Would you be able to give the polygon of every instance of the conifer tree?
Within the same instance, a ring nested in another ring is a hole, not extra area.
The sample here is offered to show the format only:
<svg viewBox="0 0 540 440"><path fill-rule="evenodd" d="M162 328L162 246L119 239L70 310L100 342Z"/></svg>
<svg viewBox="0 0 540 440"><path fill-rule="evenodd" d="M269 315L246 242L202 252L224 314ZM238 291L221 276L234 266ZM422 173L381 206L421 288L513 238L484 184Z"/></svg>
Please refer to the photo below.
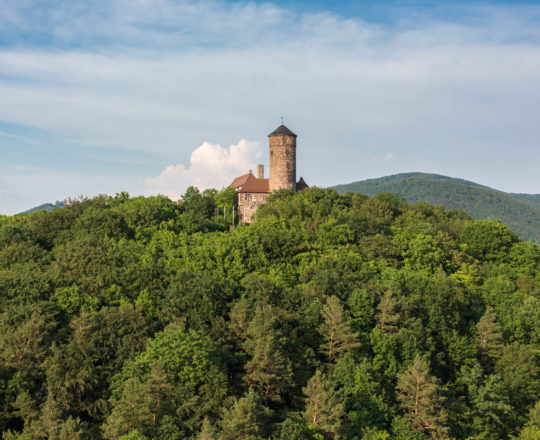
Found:
<svg viewBox="0 0 540 440"><path fill-rule="evenodd" d="M540 437L540 400L535 405L530 411L528 420L520 434L518 438L520 440L538 440Z"/></svg>
<svg viewBox="0 0 540 440"><path fill-rule="evenodd" d="M484 314L476 325L480 355L480 359L484 367L491 365L494 361L500 357L503 346L503 341L502 332L494 314L491 308L488 306Z"/></svg>
<svg viewBox="0 0 540 440"><path fill-rule="evenodd" d="M160 364L154 364L146 379L142 382L137 378L131 378L127 380L120 400L113 402L114 406L111 414L104 429L107 438L114 438L119 434L128 433L135 429L148 436L154 437L157 432L162 415L173 413L170 400L173 390L170 379Z"/></svg>
<svg viewBox="0 0 540 440"><path fill-rule="evenodd" d="M262 440L266 438L269 430L269 420L271 415L271 411L263 405L260 396L252 387L246 395L239 399L235 399L232 407L224 410L221 421L221 425L222 431L220 436L220 440Z"/></svg>
<svg viewBox="0 0 540 440"><path fill-rule="evenodd" d="M435 439L442 439L446 438L446 415L442 406L442 400L437 379L430 375L428 365L417 355L412 365L402 374L398 375L397 392L397 398L402 409L407 417L415 428L428 434Z"/></svg>
<svg viewBox="0 0 540 440"><path fill-rule="evenodd" d="M323 307L321 313L323 321L318 330L323 337L325 341L320 348L321 352L327 356L329 364L333 364L351 350L360 346L357 335L351 328L345 315L343 307L339 299L335 296L330 296Z"/></svg>
<svg viewBox="0 0 540 440"><path fill-rule="evenodd" d="M247 339L244 346L251 358L245 365L246 375L245 379L248 385L259 390L266 403L281 401L283 395L287 390L293 378L291 364L285 352L285 339L278 327L278 317L274 309L268 305L259 305L251 322L248 329Z"/></svg>
<svg viewBox="0 0 540 440"><path fill-rule="evenodd" d="M323 432L326 437L331 439L338 438L340 429L345 412L344 407L338 394L324 373L318 370L316 372L308 382L307 386L303 388L303 392L306 397L306 408L304 413L304 417L308 423Z"/></svg>
<svg viewBox="0 0 540 440"><path fill-rule="evenodd" d="M390 290L386 291L377 307L376 319L383 331L387 333L394 333L399 331L399 325L401 318L401 314L399 308L399 304L393 296Z"/></svg>
<svg viewBox="0 0 540 440"><path fill-rule="evenodd" d="M203 421L202 425L201 430L197 437L197 440L216 440L218 439L217 435L217 431L213 423L207 418L206 417Z"/></svg>

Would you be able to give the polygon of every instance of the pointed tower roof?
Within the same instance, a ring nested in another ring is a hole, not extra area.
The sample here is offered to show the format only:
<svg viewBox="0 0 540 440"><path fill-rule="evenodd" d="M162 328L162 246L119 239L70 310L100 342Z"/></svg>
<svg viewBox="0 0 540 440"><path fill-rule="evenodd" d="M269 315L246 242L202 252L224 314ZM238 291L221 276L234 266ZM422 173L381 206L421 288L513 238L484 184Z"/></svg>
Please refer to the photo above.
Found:
<svg viewBox="0 0 540 440"><path fill-rule="evenodd" d="M279 136L284 135L296 137L298 136L295 134L289 129L284 125L282 124L275 130L270 134L267 136Z"/></svg>

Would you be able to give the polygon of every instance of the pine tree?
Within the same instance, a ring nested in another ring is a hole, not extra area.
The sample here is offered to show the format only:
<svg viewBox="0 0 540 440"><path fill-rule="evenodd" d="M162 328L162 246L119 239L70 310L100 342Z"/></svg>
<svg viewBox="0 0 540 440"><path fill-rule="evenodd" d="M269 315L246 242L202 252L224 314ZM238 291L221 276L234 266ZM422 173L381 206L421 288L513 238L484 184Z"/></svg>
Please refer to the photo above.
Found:
<svg viewBox="0 0 540 440"><path fill-rule="evenodd" d="M518 438L520 440L538 440L540 437L540 400L535 405L530 411L528 420L520 434Z"/></svg>
<svg viewBox="0 0 540 440"><path fill-rule="evenodd" d="M245 379L248 385L258 390L264 397L265 403L277 403L281 402L283 394L287 391L293 379L291 364L285 352L285 339L278 327L278 316L270 305L257 306L254 317L250 323L247 333L248 337L244 345L245 350L252 358L245 364L246 375Z"/></svg>
<svg viewBox="0 0 540 440"><path fill-rule="evenodd" d="M202 425L201 430L197 437L197 440L217 440L217 431L214 425L207 417L203 421Z"/></svg>
<svg viewBox="0 0 540 440"><path fill-rule="evenodd" d="M120 434L128 433L135 429L148 436L155 437L162 415L172 412L170 398L173 391L170 380L160 364L155 364L143 382L136 378L127 379L121 398L117 401L113 401L113 409L104 428L106 438L115 438Z"/></svg>
<svg viewBox="0 0 540 440"><path fill-rule="evenodd" d="M341 358L349 351L360 346L357 335L351 328L345 316L343 307L339 299L335 296L330 296L322 309L321 314L323 318L323 322L319 327L319 332L323 337L325 341L320 348L321 352L327 356L329 364L332 364Z"/></svg>
<svg viewBox="0 0 540 440"><path fill-rule="evenodd" d="M502 332L494 314L491 308L487 307L486 311L477 324L476 328L477 330L478 340L480 355L480 359L484 367L492 365L494 361L500 357L503 346L503 341Z"/></svg>
<svg viewBox="0 0 540 440"><path fill-rule="evenodd" d="M376 317L377 321L384 332L389 333L394 333L398 332L400 327L399 325L401 320L400 305L395 299L390 291L386 291L377 307L378 313L377 311Z"/></svg>
<svg viewBox="0 0 540 440"><path fill-rule="evenodd" d="M327 438L337 438L345 412L344 407L338 394L326 376L318 369L314 375L308 382L307 386L303 388L303 392L306 396L306 408L304 414L307 423L315 427L324 433Z"/></svg>
<svg viewBox="0 0 540 440"><path fill-rule="evenodd" d="M220 440L262 440L266 437L268 433L271 411L263 405L260 395L252 387L245 396L235 400L231 408L224 410L221 421L221 426L222 430Z"/></svg>
<svg viewBox="0 0 540 440"><path fill-rule="evenodd" d="M401 407L404 411L406 416L415 428L430 434L433 439L442 439L446 438L446 415L442 407L442 401L439 391L439 387L437 379L429 375L428 365L417 355L412 365L402 374L398 375L397 392L397 398Z"/></svg>

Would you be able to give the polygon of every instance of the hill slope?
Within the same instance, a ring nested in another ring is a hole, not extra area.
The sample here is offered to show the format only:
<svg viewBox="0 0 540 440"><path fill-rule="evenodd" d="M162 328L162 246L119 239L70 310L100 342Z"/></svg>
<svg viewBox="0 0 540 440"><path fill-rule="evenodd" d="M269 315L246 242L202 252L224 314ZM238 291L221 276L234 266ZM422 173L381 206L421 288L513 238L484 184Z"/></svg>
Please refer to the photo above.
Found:
<svg viewBox="0 0 540 440"><path fill-rule="evenodd" d="M44 211L48 212L53 210L56 207L61 207L65 206L65 202L64 201L58 202L58 200L55 204L49 203L45 203L27 210L22 213L25 214L29 214L40 211Z"/></svg>
<svg viewBox="0 0 540 440"><path fill-rule="evenodd" d="M340 193L353 192L373 195L384 192L390 192L398 194L410 203L423 202L443 206L448 209L463 210L476 218L498 219L507 224L523 238L540 243L540 195L518 194L511 194L500 191L468 181L434 174L418 173L405 173L341 185L333 186Z"/></svg>

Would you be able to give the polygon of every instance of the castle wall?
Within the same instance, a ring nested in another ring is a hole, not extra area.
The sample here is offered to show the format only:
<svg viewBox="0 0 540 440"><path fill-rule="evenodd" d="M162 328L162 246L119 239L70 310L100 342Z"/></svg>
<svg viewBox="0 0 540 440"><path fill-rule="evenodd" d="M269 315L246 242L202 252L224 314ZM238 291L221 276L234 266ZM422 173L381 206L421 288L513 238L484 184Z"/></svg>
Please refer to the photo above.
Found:
<svg viewBox="0 0 540 440"><path fill-rule="evenodd" d="M254 221L254 215L259 205L265 203L268 194L262 193L238 193L238 213L240 222L251 223Z"/></svg>
<svg viewBox="0 0 540 440"><path fill-rule="evenodd" d="M270 190L273 191L279 189L295 189L296 179L296 137L285 135L275 135L269 137L270 161Z"/></svg>

